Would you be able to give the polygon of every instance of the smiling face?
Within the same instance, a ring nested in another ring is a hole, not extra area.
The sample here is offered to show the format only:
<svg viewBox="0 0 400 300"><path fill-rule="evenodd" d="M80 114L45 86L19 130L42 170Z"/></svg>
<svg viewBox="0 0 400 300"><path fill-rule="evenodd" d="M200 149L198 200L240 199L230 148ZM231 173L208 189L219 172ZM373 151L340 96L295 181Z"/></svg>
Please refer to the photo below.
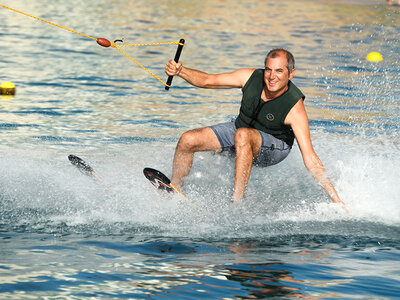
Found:
<svg viewBox="0 0 400 300"><path fill-rule="evenodd" d="M266 90L265 91L268 98L275 98L284 93L288 88L288 83L293 77L295 69L290 72L287 66L287 61L286 54L281 51L279 52L275 52L275 54L268 57L266 61L265 68L264 80L266 85Z"/></svg>

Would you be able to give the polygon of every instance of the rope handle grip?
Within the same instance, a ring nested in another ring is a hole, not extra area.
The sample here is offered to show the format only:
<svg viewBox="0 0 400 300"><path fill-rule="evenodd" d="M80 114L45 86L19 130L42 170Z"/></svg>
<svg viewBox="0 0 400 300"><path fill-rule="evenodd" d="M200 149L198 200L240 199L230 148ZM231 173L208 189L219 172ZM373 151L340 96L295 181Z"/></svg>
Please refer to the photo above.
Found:
<svg viewBox="0 0 400 300"><path fill-rule="evenodd" d="M184 45L185 41L184 39L180 39L179 44L177 48L177 49L174 60L175 62L179 62L179 59ZM165 90L169 90L170 87L172 83L173 77L174 76L168 76L167 82L166 83Z"/></svg>

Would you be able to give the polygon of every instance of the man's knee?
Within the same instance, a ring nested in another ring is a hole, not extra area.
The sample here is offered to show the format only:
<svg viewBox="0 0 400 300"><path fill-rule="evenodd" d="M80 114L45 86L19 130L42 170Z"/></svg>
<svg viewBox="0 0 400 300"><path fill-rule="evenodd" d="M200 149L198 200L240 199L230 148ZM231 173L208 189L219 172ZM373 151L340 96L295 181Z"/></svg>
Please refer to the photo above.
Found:
<svg viewBox="0 0 400 300"><path fill-rule="evenodd" d="M250 129L248 128L238 128L236 132L235 133L234 138L235 146L240 146L249 145L250 139Z"/></svg>
<svg viewBox="0 0 400 300"><path fill-rule="evenodd" d="M199 142L198 140L198 136L193 129L182 134L179 140L177 147L185 151L194 151L197 146Z"/></svg>
<svg viewBox="0 0 400 300"><path fill-rule="evenodd" d="M194 152L203 151L221 151L221 146L219 141L215 133L208 127L203 128L195 129L183 133L178 143L177 147L179 150L186 151Z"/></svg>
<svg viewBox="0 0 400 300"><path fill-rule="evenodd" d="M234 137L235 147L237 152L242 150L246 150L246 149L252 152L253 153L253 157L257 157L259 153L262 141L261 135L260 134L257 130L250 128L239 128L236 132Z"/></svg>

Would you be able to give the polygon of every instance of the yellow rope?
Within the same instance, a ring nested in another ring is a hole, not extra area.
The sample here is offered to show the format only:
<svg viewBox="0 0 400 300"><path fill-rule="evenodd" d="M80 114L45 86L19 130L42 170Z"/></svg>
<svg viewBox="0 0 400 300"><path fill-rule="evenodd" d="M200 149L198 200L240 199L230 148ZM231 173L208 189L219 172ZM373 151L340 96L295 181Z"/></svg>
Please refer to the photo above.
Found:
<svg viewBox="0 0 400 300"><path fill-rule="evenodd" d="M76 33L85 37L95 40L97 40L96 38L83 34L74 30L70 29L67 28L56 24L45 20L28 14L17 10L6 6L1 4L0 5L2 7L13 11L24 15L41 21L49 24L63 29L71 32Z"/></svg>
<svg viewBox="0 0 400 300"><path fill-rule="evenodd" d="M115 48L134 62L139 66L142 68L155 78L165 85L165 86L169 87L171 86L167 84L157 76L150 71L142 65L120 49L120 47L137 46L159 45L169 45L174 44L183 45L183 44L178 42L158 43L136 44L118 45L118 46L113 42L111 42L111 47ZM2 7L13 11L24 15L41 21L60 28L69 31L83 36L97 41L97 39L93 37L89 36L68 28L62 26L45 20L31 15L20 11L6 6L1 4L0 3L0 7Z"/></svg>
<svg viewBox="0 0 400 300"><path fill-rule="evenodd" d="M123 54L133 61L134 62L139 66L149 73L151 75L162 83L166 86L170 87L171 86L167 84L149 70L142 65L127 54L116 45L114 43L112 46L118 50Z"/></svg>
<svg viewBox="0 0 400 300"><path fill-rule="evenodd" d="M181 46L185 45L179 42L167 42L165 43L150 43L134 44L128 44L124 45L122 44L118 45L118 47L122 47L139 46L145 46L162 45L172 45L174 44L179 45L183 45Z"/></svg>

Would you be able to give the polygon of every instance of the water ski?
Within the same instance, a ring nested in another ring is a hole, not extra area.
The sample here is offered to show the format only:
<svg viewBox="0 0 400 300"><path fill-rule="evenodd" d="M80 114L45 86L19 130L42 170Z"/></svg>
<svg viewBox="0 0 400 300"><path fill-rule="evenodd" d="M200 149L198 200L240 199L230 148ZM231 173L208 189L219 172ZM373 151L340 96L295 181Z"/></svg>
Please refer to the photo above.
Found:
<svg viewBox="0 0 400 300"><path fill-rule="evenodd" d="M92 167L87 164L86 162L76 155L70 154L68 157L69 161L75 166L77 167L79 171L88 176L94 176L94 172L95 173Z"/></svg>
<svg viewBox="0 0 400 300"><path fill-rule="evenodd" d="M68 159L71 163L72 164L77 167L79 171L88 176L94 178L100 182L104 183L103 182L103 179L99 176L89 164L79 157L75 155L71 154L68 157Z"/></svg>
<svg viewBox="0 0 400 300"><path fill-rule="evenodd" d="M143 172L145 176L158 190L168 192L166 193L178 194L184 199L191 205L204 211L210 213L207 209L202 208L195 203L186 198L181 192L172 185L170 179L160 171L150 168L144 168ZM111 188L105 185L103 179L97 174L89 164L79 157L72 154L68 156L69 161L75 166L84 174L90 177L94 178L103 184L104 184L106 188L110 189Z"/></svg>
<svg viewBox="0 0 400 300"><path fill-rule="evenodd" d="M150 168L144 168L143 171L145 177L149 180L151 184L157 188L159 190L165 191L169 193L178 193L178 191L173 187L169 178L161 172L157 170Z"/></svg>

